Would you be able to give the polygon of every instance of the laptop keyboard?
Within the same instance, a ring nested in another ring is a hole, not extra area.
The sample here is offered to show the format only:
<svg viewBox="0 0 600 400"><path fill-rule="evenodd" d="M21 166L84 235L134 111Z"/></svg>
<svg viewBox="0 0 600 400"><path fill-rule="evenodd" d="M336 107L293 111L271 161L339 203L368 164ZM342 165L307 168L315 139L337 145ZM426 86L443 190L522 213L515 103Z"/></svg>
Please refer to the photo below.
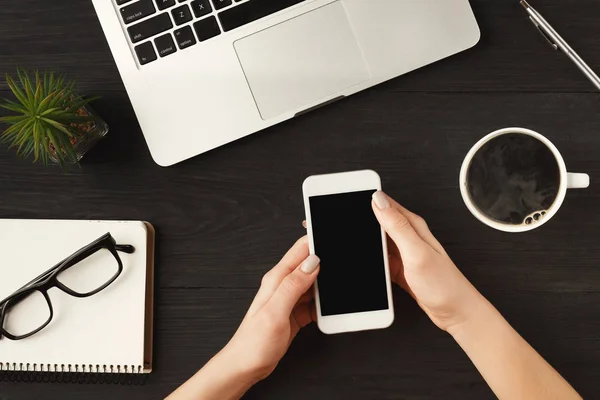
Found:
<svg viewBox="0 0 600 400"><path fill-rule="evenodd" d="M141 65L145 65L158 59L188 48L215 37L300 3L307 0L114 0L119 7L120 13L130 39L135 46L135 52Z"/></svg>

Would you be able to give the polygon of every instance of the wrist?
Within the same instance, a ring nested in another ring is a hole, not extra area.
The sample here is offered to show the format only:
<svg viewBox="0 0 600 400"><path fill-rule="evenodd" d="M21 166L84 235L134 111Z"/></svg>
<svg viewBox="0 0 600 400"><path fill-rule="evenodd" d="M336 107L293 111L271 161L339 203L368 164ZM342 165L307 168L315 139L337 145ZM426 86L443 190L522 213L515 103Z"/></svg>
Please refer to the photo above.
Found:
<svg viewBox="0 0 600 400"><path fill-rule="evenodd" d="M498 316L501 317L497 310L493 306L484 296L477 292L475 297L465 306L462 317L459 322L449 328L447 331L459 344L464 340L468 339L469 335L476 333L481 326L485 326L492 323Z"/></svg>
<svg viewBox="0 0 600 400"><path fill-rule="evenodd" d="M249 388L263 379L259 370L247 362L242 352L237 351L231 343L229 343L214 357L215 363L219 365L221 370L226 370L231 380L235 380L236 382L246 384Z"/></svg>
<svg viewBox="0 0 600 400"><path fill-rule="evenodd" d="M173 399L180 399L197 398L205 400L236 400L241 398L257 381L251 371L240 364L235 355L227 346L205 364L205 366L193 377L175 392L172 396Z"/></svg>

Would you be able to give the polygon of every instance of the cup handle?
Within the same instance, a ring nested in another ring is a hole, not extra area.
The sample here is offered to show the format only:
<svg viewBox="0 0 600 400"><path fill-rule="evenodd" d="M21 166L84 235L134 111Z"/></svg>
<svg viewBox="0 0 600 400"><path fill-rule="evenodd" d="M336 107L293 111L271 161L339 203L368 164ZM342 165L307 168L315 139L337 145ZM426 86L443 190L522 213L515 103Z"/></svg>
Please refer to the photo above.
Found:
<svg viewBox="0 0 600 400"><path fill-rule="evenodd" d="M588 174L580 173L567 173L567 189L584 189L590 187L590 178Z"/></svg>

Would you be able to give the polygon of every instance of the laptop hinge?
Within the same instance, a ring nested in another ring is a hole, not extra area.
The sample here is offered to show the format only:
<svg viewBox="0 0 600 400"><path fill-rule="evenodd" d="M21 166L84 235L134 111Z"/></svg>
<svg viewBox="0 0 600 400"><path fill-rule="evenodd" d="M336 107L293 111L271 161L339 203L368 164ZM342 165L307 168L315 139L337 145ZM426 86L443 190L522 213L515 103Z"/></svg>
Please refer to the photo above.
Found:
<svg viewBox="0 0 600 400"><path fill-rule="evenodd" d="M341 95L340 96L324 102L315 106L309 108L300 112L296 113L294 117L298 117L305 114L313 111L322 107L329 105L338 101L345 98L347 96Z"/></svg>

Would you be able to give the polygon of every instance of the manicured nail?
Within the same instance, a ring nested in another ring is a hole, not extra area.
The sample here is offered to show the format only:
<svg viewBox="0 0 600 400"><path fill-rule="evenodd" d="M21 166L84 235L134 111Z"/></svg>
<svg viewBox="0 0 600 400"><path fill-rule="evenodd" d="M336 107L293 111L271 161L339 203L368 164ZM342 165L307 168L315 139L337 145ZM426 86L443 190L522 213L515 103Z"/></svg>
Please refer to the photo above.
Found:
<svg viewBox="0 0 600 400"><path fill-rule="evenodd" d="M300 268L304 273L309 274L313 273L316 270L320 263L320 258L315 255L310 255L303 263Z"/></svg>
<svg viewBox="0 0 600 400"><path fill-rule="evenodd" d="M377 207L381 210L382 210L386 209L390 207L390 203L386 195L383 191L377 191L372 196L375 203Z"/></svg>

